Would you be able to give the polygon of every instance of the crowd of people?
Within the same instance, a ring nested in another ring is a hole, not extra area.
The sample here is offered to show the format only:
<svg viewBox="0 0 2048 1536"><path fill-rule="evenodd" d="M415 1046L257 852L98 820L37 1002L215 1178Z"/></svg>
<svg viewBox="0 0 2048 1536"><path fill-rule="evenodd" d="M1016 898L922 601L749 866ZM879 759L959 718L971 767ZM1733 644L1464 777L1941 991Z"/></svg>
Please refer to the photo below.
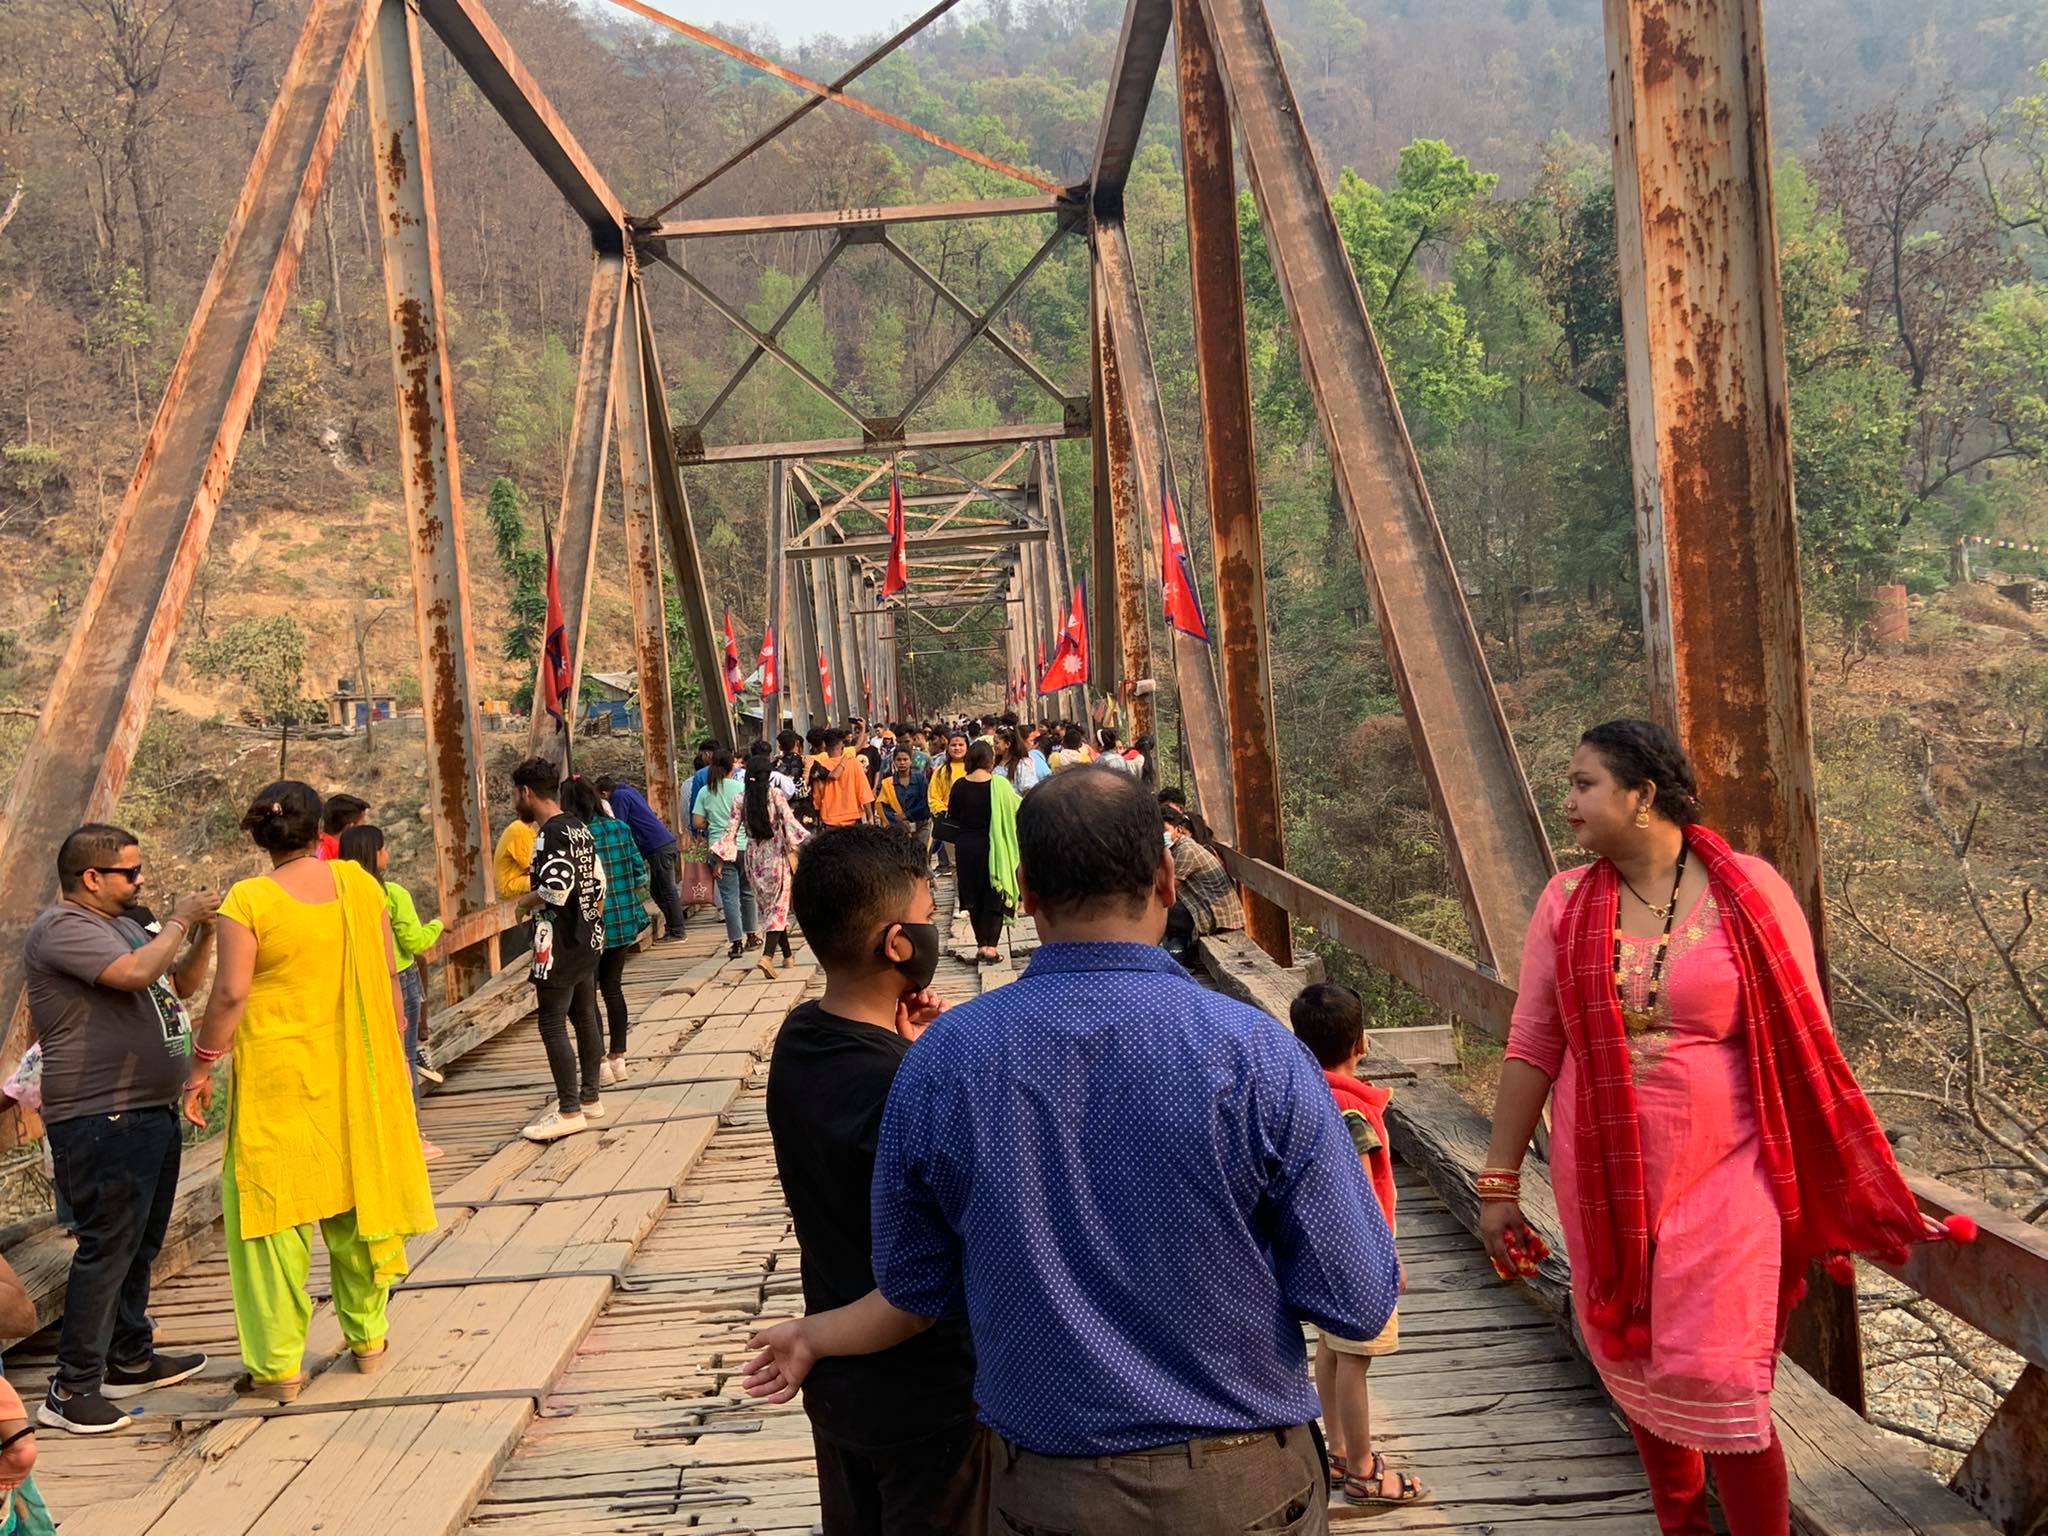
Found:
<svg viewBox="0 0 2048 1536"><path fill-rule="evenodd" d="M732 750L707 742L673 830L634 786L528 758L510 773L515 818L496 847L498 890L514 901L555 1102L522 1134L549 1143L604 1121L603 1089L631 1081L624 962L660 911L668 939L682 934L691 880L722 916L730 958L792 959L792 920L824 972L823 993L789 1013L770 1059L766 1113L801 1252L805 1316L760 1331L742 1385L776 1402L803 1395L816 1451L825 1536L1321 1532L1330 1502L1398 1506L1430 1492L1376 1447L1367 1384L1371 1360L1400 1347L1388 1090L1360 1078L1368 1020L1355 991L1323 982L1302 991L1286 1023L1199 986L1179 959L1199 936L1243 925L1242 904L1196 807L1155 779L1153 744L1002 716L940 725L831 728ZM1588 730L1572 765L1564 813L1591 861L1553 879L1533 918L1480 1198L1484 1244L1500 1277L1531 1274L1549 1254L1520 1209L1520 1167L1544 1104L1553 1106L1552 1168L1580 1323L1640 1449L1663 1531L1704 1536L1710 1471L1732 1536L1786 1536L1790 1505L1768 1403L1776 1357L1808 1263L1932 1238L1830 1033L1803 915L1781 877L1704 827L1691 763L1660 726L1621 720ZM259 790L241 819L263 872L152 914L139 839L107 823L77 827L56 850L60 898L30 928L25 957L34 1051L7 1088L47 1122L62 1221L77 1235L54 1375L34 1418L0 1382L0 1495L33 1501L34 1428L98 1435L132 1422L123 1399L194 1377L206 1357L158 1351L147 1304L178 1181L184 1122L212 1125L219 1064L227 1073L221 1195L244 1394L288 1404L303 1390L313 1227L320 1227L350 1367L372 1374L389 1362L388 1296L406 1271L405 1239L436 1224L418 1105L426 1065L418 960L441 936L389 874L387 842L363 800L284 780ZM933 863L950 870L979 962L999 958L1006 919L1031 916L1041 943L1010 985L951 1009L931 989L942 953ZM0 1264L0 1328L28 1304Z"/></svg>

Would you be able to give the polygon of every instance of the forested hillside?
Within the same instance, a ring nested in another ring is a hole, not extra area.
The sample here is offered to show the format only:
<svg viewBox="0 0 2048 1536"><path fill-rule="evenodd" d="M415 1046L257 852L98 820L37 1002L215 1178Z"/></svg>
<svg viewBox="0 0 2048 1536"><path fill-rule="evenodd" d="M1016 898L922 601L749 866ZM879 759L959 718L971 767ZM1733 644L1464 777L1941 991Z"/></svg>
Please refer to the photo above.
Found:
<svg viewBox="0 0 2048 1536"><path fill-rule="evenodd" d="M2042 947L2014 941L2048 833L2048 629L1982 583L1956 583L1958 539L2048 543L2048 11L2035 0L1772 0L1766 9L1794 434L1842 1018L1873 1078L1922 1095L1886 1103L1932 1142L1922 1156L2039 1215L2048 1185ZM1584 723L1643 703L1599 0L1272 0L1337 212L1542 803L1553 811L1561 764ZM292 0L12 0L0 9L0 552L0 769L9 769L69 626L227 216L301 13ZM279 707L236 679L236 657L304 647L303 694L356 670L352 627L397 609L364 640L371 671L406 692L413 656L382 298L359 109L324 199L164 697L176 743L137 772L181 859L212 857L219 824L178 814L191 759L243 751L200 721ZM1279 722L1293 859L1307 876L1456 945L1458 918L1250 199L1243 204ZM587 240L481 99L428 38L430 116L482 655L498 692L515 695L530 674L533 548L559 493L588 267ZM491 11L631 209L654 209L788 107L788 88L600 4L493 0ZM1063 182L1084 176L1122 7L1116 0L982 0L865 77L862 94L939 132ZM829 108L687 205L692 214L781 211L1013 193L1016 183ZM872 248L844 257L784 333L790 352L867 407L903 402L954 344L956 320ZM1168 70L1128 197L1134 244L1198 560L1206 561L1186 259ZM721 600L759 634L765 473L727 468L688 476L701 543ZM1004 332L1071 392L1086 387L1086 251L1070 239L1005 310ZM746 342L708 307L656 272L657 323L677 421L696 421ZM690 268L759 325L784 309L825 249L808 236L691 243ZM904 244L973 303L997 294L1047 231L1013 219L906 231ZM837 416L799 381L761 367L705 428L710 441L801 438L837 430ZM923 404L919 426L1042 418L1031 381L985 349ZM596 669L630 665L617 539L607 542L589 643ZM863 51L858 41L776 44L759 5L733 31L803 71L827 76ZM1876 646L1868 620L1883 587L1909 592L1909 638ZM1071 443L1060 457L1067 504L1085 551L1089 455ZM2048 570L2038 551L1986 545L1975 554L2014 579ZM263 769L263 754L220 772L235 786ZM1001 687L966 663L948 683Z"/></svg>

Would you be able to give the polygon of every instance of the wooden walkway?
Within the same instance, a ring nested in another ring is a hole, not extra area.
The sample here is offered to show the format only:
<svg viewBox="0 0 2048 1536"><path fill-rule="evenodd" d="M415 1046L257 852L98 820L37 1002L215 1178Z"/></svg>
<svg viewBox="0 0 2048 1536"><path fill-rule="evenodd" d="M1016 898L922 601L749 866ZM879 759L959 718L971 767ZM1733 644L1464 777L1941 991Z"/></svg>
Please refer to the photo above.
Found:
<svg viewBox="0 0 2048 1536"><path fill-rule="evenodd" d="M165 1348L205 1348L214 1362L194 1384L142 1398L135 1428L95 1440L45 1434L38 1476L67 1529L88 1536L457 1536L598 1536L602 1533L807 1533L819 1516L807 1423L798 1405L766 1409L735 1394L751 1331L801 1310L797 1247L778 1189L764 1115L765 1059L786 1008L823 986L805 950L778 982L723 958L723 944L700 919L687 939L636 957L626 975L635 1014L632 1083L608 1094L605 1128L543 1149L520 1141L517 1129L549 1099L544 1059L532 1027L520 1023L455 1064L424 1110L427 1131L449 1151L433 1168L443 1226L414 1244L416 1283L392 1302L394 1365L378 1378L354 1375L326 1305L315 1316L308 1366L321 1373L301 1401L340 1410L224 1423L202 1417L232 1408L226 1381L239 1368L223 1260L215 1253L159 1287L153 1309ZM1431 1486L1430 1503L1369 1514L1337 1506L1332 1520L1396 1532L1649 1533L1656 1530L1633 1447L1593 1375L1526 1291L1497 1284L1476 1242L1415 1171L1403 1167L1400 1245L1410 1284L1402 1303L1402 1350L1372 1370L1375 1436L1390 1458ZM1009 982L1035 940L1027 923L1012 931L1012 964L977 969L956 958L969 944L956 927L936 984L956 1002ZM7 1372L28 1399L44 1390L55 1340L48 1331L8 1352ZM1899 1529L1852 1517L1823 1523L1832 1531ZM1963 1532L1966 1526L1921 1520L1913 1529ZM1416 1084L1417 1109L1442 1088Z"/></svg>

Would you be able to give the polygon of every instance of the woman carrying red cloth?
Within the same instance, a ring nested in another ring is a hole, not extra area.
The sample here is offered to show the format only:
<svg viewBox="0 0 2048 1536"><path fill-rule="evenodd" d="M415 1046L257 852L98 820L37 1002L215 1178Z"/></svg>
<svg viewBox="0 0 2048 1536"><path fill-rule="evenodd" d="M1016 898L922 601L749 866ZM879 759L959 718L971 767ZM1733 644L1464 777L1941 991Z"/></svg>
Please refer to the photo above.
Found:
<svg viewBox="0 0 2048 1536"><path fill-rule="evenodd" d="M1555 1083L1551 1173L1572 1268L1574 1307L1607 1388L1630 1420L1663 1532L1709 1536L1704 1474L1711 1463L1730 1536L1784 1536L1789 1527L1786 1469L1768 1404L1788 1310L1801 1296L1810 1259L1846 1266L1851 1252L1902 1253L1909 1242L1947 1235L1921 1216L1829 1028L1808 923L1790 887L1765 860L1738 852L1701 824L1693 767L1671 734L1649 721L1619 720L1587 731L1572 762L1564 812L1580 844L1598 862L1558 874L1547 886L1529 928L1487 1167L1479 1176L1483 1236L1499 1273L1531 1272L1542 1248L1518 1206L1520 1160Z"/></svg>

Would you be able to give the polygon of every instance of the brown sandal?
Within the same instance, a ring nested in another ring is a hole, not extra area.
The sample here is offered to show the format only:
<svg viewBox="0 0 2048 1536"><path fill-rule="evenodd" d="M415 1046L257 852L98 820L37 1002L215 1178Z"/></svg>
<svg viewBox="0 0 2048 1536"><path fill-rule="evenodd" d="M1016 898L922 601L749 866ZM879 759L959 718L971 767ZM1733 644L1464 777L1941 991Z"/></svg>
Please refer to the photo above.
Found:
<svg viewBox="0 0 2048 1536"><path fill-rule="evenodd" d="M380 1373L389 1362L390 1356L388 1337L369 1350L358 1350L351 1346L350 1353L356 1372L361 1375L374 1375Z"/></svg>
<svg viewBox="0 0 2048 1536"><path fill-rule="evenodd" d="M232 1384L236 1396L253 1396L284 1404L295 1402L301 1394L306 1383L303 1374L288 1379L265 1381L254 1380L252 1373L244 1372L235 1378Z"/></svg>
<svg viewBox="0 0 2048 1536"><path fill-rule="evenodd" d="M1403 1473L1395 1473L1399 1496L1390 1496L1383 1491L1388 1472L1383 1454L1376 1452L1372 1455L1371 1470L1368 1476L1353 1474L1344 1477L1338 1489L1339 1496L1346 1504L1354 1506L1381 1507L1417 1503L1427 1498L1427 1491L1414 1476Z"/></svg>

